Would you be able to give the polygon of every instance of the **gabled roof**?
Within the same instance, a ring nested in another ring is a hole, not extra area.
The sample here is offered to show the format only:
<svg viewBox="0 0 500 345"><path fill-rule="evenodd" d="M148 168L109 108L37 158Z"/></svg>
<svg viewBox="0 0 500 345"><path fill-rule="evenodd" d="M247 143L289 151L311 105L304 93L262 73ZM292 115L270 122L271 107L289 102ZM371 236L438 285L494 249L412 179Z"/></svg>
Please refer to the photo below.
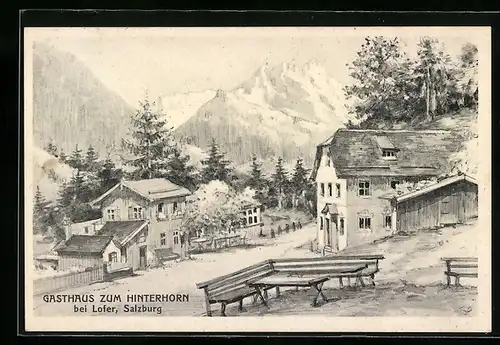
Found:
<svg viewBox="0 0 500 345"><path fill-rule="evenodd" d="M102 195L89 204L94 205L104 200L115 190L121 186L127 188L147 200L152 201L168 198L181 197L191 195L191 193L187 188L177 185L166 179L162 178L158 178L154 179L149 179L133 181L129 181L123 180L114 186Z"/></svg>
<svg viewBox="0 0 500 345"><path fill-rule="evenodd" d="M419 131L401 130L362 130L338 129L333 137L317 146L316 160L311 176L314 180L324 149L332 160L336 171L339 176L437 176L445 171L451 154L460 150L463 142L458 135L450 131L432 130ZM397 150L397 158L393 160L387 160L382 157L382 149L392 147Z"/></svg>
<svg viewBox="0 0 500 345"><path fill-rule="evenodd" d="M148 220L133 220L129 221L111 221L106 223L99 231L99 235L104 236L111 236L115 238L120 244L122 246L126 244L141 232L148 224Z"/></svg>
<svg viewBox="0 0 500 345"><path fill-rule="evenodd" d="M410 199L420 196L438 189L456 182L462 181L466 181L477 185L477 181L475 178L465 174L461 174L449 177L442 180L434 184L425 187L418 190L412 191L408 193L397 195L396 191L384 194L378 198L385 199L392 199L398 202L404 201Z"/></svg>
<svg viewBox="0 0 500 345"><path fill-rule="evenodd" d="M57 253L80 253L95 254L99 254L103 253L106 248L113 239L113 236L105 236L83 235L72 235L69 239L62 244L56 249Z"/></svg>

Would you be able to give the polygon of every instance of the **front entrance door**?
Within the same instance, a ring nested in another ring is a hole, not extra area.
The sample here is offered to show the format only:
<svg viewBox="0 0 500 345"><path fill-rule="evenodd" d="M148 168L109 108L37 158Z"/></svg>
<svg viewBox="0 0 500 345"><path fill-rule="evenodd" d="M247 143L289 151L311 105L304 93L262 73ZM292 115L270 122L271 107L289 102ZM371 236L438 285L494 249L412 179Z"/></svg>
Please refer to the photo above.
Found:
<svg viewBox="0 0 500 345"><path fill-rule="evenodd" d="M173 231L173 242L172 251L177 254L181 255L181 241L180 232L178 231Z"/></svg>
<svg viewBox="0 0 500 345"><path fill-rule="evenodd" d="M330 221L329 217L325 217L326 233L326 245L330 247L331 247L331 228Z"/></svg>
<svg viewBox="0 0 500 345"><path fill-rule="evenodd" d="M147 260L147 246L141 246L139 249L139 269L143 270L146 268Z"/></svg>

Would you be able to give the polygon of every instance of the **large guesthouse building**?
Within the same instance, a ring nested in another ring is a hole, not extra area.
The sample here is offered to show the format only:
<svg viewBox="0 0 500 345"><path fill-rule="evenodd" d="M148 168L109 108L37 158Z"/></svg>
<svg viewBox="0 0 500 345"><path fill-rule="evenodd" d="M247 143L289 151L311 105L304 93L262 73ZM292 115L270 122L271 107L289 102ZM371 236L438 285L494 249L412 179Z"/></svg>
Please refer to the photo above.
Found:
<svg viewBox="0 0 500 345"><path fill-rule="evenodd" d="M418 197L419 203L411 203L413 209L408 209L408 203L403 201L413 200L413 196L391 195L401 183L412 183L439 177L450 170L450 155L461 148L462 140L449 131L369 130L339 129L332 137L317 146L316 156L311 178L315 180L317 185L317 236L319 248L329 251L338 252L349 246L356 245L386 236L401 227L407 230L411 227L407 220L396 218L408 216L413 210L416 217L425 213L419 213L418 209L438 202L444 210L451 195L460 194L465 199L454 199L456 217L451 217L458 222L477 215L477 182L471 177L451 179L437 187L427 188L432 194L419 193ZM446 219L438 215L432 226L445 222L439 219ZM415 226L425 226L424 222L415 221ZM434 213L440 213L436 205Z"/></svg>

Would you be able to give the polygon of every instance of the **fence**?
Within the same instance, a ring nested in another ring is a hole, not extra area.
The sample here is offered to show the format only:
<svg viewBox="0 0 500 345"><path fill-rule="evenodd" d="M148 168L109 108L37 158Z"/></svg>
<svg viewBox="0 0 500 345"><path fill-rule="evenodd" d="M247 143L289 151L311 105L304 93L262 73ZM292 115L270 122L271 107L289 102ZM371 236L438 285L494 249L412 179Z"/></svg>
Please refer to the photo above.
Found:
<svg viewBox="0 0 500 345"><path fill-rule="evenodd" d="M105 272L103 266L99 266L82 272L72 272L61 275L41 278L34 280L34 295L53 292L70 288L86 285L103 280Z"/></svg>

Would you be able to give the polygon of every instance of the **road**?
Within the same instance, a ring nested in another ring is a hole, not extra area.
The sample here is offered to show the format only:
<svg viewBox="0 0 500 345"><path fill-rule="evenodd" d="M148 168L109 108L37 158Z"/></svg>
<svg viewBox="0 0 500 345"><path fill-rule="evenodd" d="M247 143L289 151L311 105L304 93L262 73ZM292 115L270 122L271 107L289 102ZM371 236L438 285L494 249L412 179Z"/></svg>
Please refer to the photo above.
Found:
<svg viewBox="0 0 500 345"><path fill-rule="evenodd" d="M122 313L127 294L189 294L189 302L172 302L145 304L152 306L162 305L161 315L202 315L205 311L203 291L196 289L195 283L207 280L232 272L266 259L285 257L299 257L316 256L306 248L298 248L316 237L316 225L312 223L299 230L281 235L274 239L265 240L263 244L252 248L231 248L226 251L217 253L209 253L194 255L192 259L179 262L171 262L165 268L151 269L147 271L138 271L137 276L129 277L111 282L94 284L60 292L66 294L93 294L96 300L93 305L101 305L99 295L118 295L122 298L121 302L105 304L110 307L117 307L119 316L137 316L137 313ZM46 303L39 297L34 300L35 316L73 316L83 314L74 311L75 303ZM105 314L99 312L93 313L89 304L86 312L87 316ZM140 315L149 316L158 315L156 310ZM78 303L77 308L85 305Z"/></svg>

